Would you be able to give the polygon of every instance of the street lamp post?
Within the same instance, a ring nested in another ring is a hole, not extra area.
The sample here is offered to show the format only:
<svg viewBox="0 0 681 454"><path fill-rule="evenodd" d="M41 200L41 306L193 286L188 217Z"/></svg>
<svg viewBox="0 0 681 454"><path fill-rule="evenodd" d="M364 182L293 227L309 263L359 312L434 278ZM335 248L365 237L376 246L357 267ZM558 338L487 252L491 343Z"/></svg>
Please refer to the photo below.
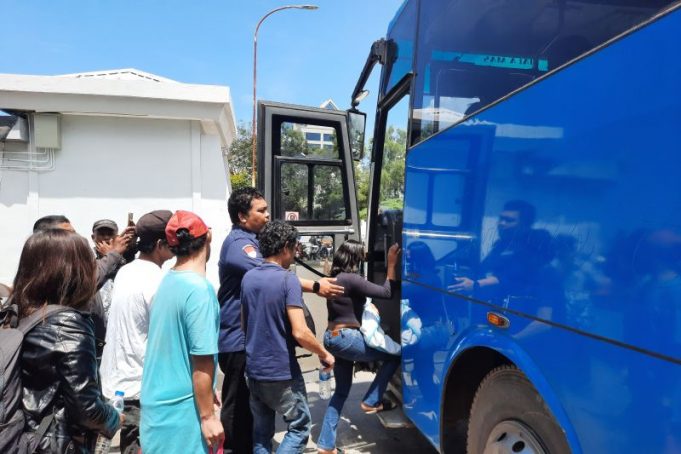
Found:
<svg viewBox="0 0 681 454"><path fill-rule="evenodd" d="M256 182L256 141L257 137L256 132L256 91L257 69L257 37L260 26L266 18L275 13L287 9L296 9L315 10L319 7L315 5L286 5L273 9L263 16L259 21L254 32L253 51L253 101L252 124L252 184L255 188Z"/></svg>

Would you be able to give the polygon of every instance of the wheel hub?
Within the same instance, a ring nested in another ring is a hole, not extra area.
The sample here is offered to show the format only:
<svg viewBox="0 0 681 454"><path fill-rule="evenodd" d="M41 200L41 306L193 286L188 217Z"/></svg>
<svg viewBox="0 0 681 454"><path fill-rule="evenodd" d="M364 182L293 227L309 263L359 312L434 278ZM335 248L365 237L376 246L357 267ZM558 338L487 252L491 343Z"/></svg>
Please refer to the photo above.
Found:
<svg viewBox="0 0 681 454"><path fill-rule="evenodd" d="M511 420L499 422L492 430L487 440L483 454L547 454L539 440L533 433L530 428L520 422Z"/></svg>

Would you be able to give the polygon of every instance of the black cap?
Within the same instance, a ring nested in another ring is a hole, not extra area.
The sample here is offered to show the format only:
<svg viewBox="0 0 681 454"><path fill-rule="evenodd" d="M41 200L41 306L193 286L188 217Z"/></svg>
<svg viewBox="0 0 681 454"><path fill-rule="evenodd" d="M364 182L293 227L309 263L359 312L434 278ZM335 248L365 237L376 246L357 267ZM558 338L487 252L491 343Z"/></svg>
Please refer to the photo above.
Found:
<svg viewBox="0 0 681 454"><path fill-rule="evenodd" d="M117 224L113 220L107 219L103 219L96 221L93 225L92 229L93 233L100 229L105 228L113 230L116 234L118 232L118 228Z"/></svg>
<svg viewBox="0 0 681 454"><path fill-rule="evenodd" d="M167 210L155 210L140 217L135 226L135 230L140 243L148 243L153 242L159 239L165 239L165 229L168 222L172 216L172 212Z"/></svg>

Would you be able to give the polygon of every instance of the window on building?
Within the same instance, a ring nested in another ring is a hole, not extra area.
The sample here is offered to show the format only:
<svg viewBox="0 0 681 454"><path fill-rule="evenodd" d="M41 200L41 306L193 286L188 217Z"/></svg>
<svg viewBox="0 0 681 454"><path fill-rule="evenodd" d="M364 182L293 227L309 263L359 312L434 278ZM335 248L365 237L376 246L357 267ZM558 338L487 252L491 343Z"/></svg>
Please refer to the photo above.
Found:
<svg viewBox="0 0 681 454"><path fill-rule="evenodd" d="M336 139L336 133L335 128L316 125L311 125L287 121L281 124L281 130L280 155L291 157L316 157L338 159L340 156ZM327 143L326 137L330 138Z"/></svg>

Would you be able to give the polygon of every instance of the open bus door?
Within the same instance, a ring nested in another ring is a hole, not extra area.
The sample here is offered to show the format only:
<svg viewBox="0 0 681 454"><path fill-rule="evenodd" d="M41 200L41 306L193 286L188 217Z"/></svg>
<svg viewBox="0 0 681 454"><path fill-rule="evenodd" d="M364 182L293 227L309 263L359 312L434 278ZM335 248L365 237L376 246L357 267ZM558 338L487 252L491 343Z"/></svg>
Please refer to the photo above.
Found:
<svg viewBox="0 0 681 454"><path fill-rule="evenodd" d="M361 240L353 161L361 158L364 132L364 116L358 112L349 112L260 101L258 105L258 158L257 187L264 195L270 207L271 218L288 221L299 230L299 245L297 250L295 271L302 278L315 280L328 275L335 250L347 239ZM322 337L327 320L325 300L313 294L305 294L305 299L315 320L318 340ZM301 361L303 370L317 368L316 358Z"/></svg>
<svg viewBox="0 0 681 454"><path fill-rule="evenodd" d="M285 220L296 226L301 236L299 256L306 263L324 274L320 262L331 258L337 246L347 239L359 239L360 233L356 191L354 178L352 138L360 135L354 127L363 127L357 116L347 112L261 101L258 105L258 160L257 185L270 205L271 218ZM360 151L355 150L354 154L358 159Z"/></svg>

